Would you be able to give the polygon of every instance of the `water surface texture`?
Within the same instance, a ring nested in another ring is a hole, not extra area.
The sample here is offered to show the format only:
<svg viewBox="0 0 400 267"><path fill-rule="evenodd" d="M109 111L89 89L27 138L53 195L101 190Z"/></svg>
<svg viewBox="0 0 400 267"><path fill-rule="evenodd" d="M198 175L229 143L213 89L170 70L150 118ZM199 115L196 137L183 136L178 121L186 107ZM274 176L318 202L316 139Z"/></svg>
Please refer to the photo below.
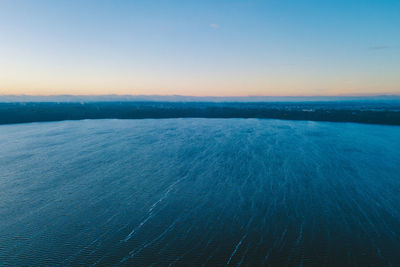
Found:
<svg viewBox="0 0 400 267"><path fill-rule="evenodd" d="M338 123L243 119L170 119L166 120L92 120L25 124L0 126L0 265L59 265L63 266L88 265L108 266L113 265L161 266L168 265L287 265L291 266L400 265L400 127Z"/></svg>

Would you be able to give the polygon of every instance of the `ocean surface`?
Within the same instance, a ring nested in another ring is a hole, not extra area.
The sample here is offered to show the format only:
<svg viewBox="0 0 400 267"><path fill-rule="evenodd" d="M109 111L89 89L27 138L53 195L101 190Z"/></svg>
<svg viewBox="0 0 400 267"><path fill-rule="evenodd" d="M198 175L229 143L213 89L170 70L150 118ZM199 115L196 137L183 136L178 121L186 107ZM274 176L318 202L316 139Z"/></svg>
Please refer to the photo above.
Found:
<svg viewBox="0 0 400 267"><path fill-rule="evenodd" d="M92 120L6 125L0 126L0 266L54 266L92 265L97 266L169 266L257 265L312 266L363 266L367 265L400 266L400 127L343 123L246 119L150 119L146 120Z"/></svg>

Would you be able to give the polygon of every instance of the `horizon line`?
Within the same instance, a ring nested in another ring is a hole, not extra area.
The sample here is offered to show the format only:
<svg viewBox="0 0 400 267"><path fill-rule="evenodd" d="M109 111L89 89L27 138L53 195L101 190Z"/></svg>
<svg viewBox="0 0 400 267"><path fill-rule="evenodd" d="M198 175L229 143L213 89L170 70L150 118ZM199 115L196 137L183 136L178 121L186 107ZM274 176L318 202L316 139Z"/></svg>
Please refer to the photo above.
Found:
<svg viewBox="0 0 400 267"><path fill-rule="evenodd" d="M20 96L27 97L59 97L63 96L76 97L105 97L109 96L124 97L179 97L202 98L255 98L259 97L282 98L289 97L287 98L304 97L360 97L376 97L385 96L389 97L393 96L396 97L400 97L400 93L379 93L349 94L332 94L326 95L322 94L318 95L259 95L228 95L224 96L218 95L207 95L203 96L197 95L168 94L120 94L116 93L104 94L24 94L1 94L0 92L0 97L16 97Z"/></svg>

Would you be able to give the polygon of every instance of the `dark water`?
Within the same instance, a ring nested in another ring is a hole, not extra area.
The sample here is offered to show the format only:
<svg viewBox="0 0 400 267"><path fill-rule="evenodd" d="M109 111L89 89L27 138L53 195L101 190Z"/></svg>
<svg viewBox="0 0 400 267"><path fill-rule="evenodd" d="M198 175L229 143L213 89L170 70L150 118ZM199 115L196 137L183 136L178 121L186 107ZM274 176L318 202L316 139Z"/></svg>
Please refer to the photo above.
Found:
<svg viewBox="0 0 400 267"><path fill-rule="evenodd" d="M109 120L41 123L0 126L0 265L138 265L249 265L332 266L357 265L400 266L400 127L336 123L301 122L248 119L172 119L168 120Z"/></svg>

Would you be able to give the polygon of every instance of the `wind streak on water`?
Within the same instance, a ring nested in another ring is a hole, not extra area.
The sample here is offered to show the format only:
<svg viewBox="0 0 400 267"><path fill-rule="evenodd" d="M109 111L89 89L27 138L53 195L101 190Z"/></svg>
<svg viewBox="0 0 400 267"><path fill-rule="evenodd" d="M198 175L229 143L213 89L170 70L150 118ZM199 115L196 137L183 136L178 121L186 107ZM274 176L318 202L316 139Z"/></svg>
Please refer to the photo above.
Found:
<svg viewBox="0 0 400 267"><path fill-rule="evenodd" d="M6 265L223 265L367 265L398 265L400 261L398 251L400 244L400 127L338 123L297 122L275 120L237 119L174 119L170 120L112 120L41 123L0 126L0 263Z"/></svg>

